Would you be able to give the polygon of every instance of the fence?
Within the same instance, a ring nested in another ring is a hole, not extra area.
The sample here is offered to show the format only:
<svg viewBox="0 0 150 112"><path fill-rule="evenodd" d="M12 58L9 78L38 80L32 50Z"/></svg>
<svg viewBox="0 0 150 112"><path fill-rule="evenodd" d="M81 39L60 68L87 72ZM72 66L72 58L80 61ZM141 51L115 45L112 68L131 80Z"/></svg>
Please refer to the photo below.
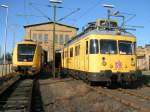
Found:
<svg viewBox="0 0 150 112"><path fill-rule="evenodd" d="M12 68L12 64L0 64L0 78L3 77L7 76L8 74L12 73L12 69L10 68Z"/></svg>

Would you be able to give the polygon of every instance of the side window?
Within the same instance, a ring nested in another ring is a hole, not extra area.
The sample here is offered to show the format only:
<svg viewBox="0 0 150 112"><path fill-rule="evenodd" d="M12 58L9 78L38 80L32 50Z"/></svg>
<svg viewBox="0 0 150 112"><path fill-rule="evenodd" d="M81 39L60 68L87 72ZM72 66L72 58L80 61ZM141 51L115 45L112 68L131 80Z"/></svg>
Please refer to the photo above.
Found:
<svg viewBox="0 0 150 112"><path fill-rule="evenodd" d="M80 45L78 45L77 50L77 55L80 55Z"/></svg>
<svg viewBox="0 0 150 112"><path fill-rule="evenodd" d="M73 48L70 48L70 57L73 57Z"/></svg>
<svg viewBox="0 0 150 112"><path fill-rule="evenodd" d="M135 55L136 53L136 42L133 43L133 49Z"/></svg>
<svg viewBox="0 0 150 112"><path fill-rule="evenodd" d="M75 56L78 56L80 53L80 45L79 45L75 47Z"/></svg>
<svg viewBox="0 0 150 112"><path fill-rule="evenodd" d="M77 46L75 46L75 56L77 56Z"/></svg>
<svg viewBox="0 0 150 112"><path fill-rule="evenodd" d="M88 54L88 41L86 41L86 54Z"/></svg>

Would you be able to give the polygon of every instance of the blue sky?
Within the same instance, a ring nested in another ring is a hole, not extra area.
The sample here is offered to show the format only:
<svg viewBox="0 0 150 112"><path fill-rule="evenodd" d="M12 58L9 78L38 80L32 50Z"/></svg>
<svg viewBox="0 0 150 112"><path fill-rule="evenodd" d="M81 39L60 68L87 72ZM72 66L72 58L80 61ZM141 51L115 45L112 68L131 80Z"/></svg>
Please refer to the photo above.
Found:
<svg viewBox="0 0 150 112"><path fill-rule="evenodd" d="M102 7L102 4L108 3L109 4L113 4L115 7L114 11L115 10L119 10L120 12L124 12L134 14L136 14L136 17L130 21L125 24L129 25L140 26L144 26L144 28L137 28L136 31L131 31L137 38L137 44L143 46L150 43L150 32L149 28L150 24L150 12L149 14L150 6L150 0L62 0L63 2L60 6L64 7L65 8L57 9L57 19L61 18L80 7L80 11L79 11L71 16L60 22L70 25L74 25L76 27L80 28L80 29L89 22L94 21L99 18L106 18L106 12L105 8ZM42 11L46 15L50 17L51 19L53 16L53 10L54 9L44 6L49 4L49 0L0 0L0 4L5 4L9 6L9 17L8 30L7 51L11 52L13 44L12 39L13 41L13 33L15 32L16 41L20 41L23 39L24 35L24 31L23 26L28 24L32 24L41 22L45 22L49 21L46 18L42 17L31 17L17 16L18 14L22 14L33 15L42 16L42 14L33 7L36 7ZM5 23L6 9L5 9L1 7L0 10L0 45L3 46ZM33 6L29 5L31 2L35 4ZM129 18L129 16L126 17Z"/></svg>

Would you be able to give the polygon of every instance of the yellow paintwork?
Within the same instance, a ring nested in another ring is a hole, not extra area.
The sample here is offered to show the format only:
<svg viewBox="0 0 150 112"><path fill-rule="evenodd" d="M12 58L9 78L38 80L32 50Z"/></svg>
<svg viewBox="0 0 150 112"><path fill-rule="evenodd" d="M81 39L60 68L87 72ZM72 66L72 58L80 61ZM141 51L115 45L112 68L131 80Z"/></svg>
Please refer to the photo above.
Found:
<svg viewBox="0 0 150 112"><path fill-rule="evenodd" d="M68 55L67 57L63 56L61 56L65 58L62 58L62 67L65 68L76 70L78 70L88 72L94 72L98 73L105 70L110 70L114 73L120 72L125 73L127 73L131 71L135 71L136 69L136 55L122 55L118 53L119 54L90 54L86 55L86 41L90 42L90 39L99 39L97 40L104 39L117 40L129 41L136 42L136 38L131 36L119 35L109 35L95 34L91 34L85 37L81 38L78 40L74 42L69 44L70 45L66 45L62 51L63 55L68 51ZM75 56L75 46L77 46L80 45L80 54L79 56ZM122 66L120 69L116 68L115 65L116 62L121 62ZM70 57L69 51L73 46L73 57ZM102 58L105 57L106 63L106 65L102 65ZM131 63L131 58L133 58L133 60ZM118 50L118 45L117 48Z"/></svg>
<svg viewBox="0 0 150 112"><path fill-rule="evenodd" d="M42 53L42 49L40 45L39 47L39 44L35 42L29 41L21 41L23 42L18 42L15 47L13 51L13 57L12 64L13 62L13 67L24 66L30 66L36 69L36 73L40 71L42 62L42 57L41 59ZM36 45L35 53L33 59L33 61L31 62L20 62L17 60L17 56L18 52L17 54L18 49L18 45L20 44L31 44Z"/></svg>

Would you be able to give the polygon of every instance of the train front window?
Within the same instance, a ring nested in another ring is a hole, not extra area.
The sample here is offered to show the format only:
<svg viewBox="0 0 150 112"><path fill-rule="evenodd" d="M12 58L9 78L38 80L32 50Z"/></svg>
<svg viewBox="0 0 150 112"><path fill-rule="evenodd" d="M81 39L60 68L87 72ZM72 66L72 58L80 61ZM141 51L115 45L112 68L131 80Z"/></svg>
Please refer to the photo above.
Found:
<svg viewBox="0 0 150 112"><path fill-rule="evenodd" d="M119 41L119 53L125 55L129 55L133 54L134 50L133 51L134 47L134 43L133 45L132 42L126 41Z"/></svg>
<svg viewBox="0 0 150 112"><path fill-rule="evenodd" d="M100 50L101 54L116 54L117 52L117 42L114 40L100 40Z"/></svg>
<svg viewBox="0 0 150 112"><path fill-rule="evenodd" d="M98 44L98 40L97 39L94 39L90 40L90 54L98 54L99 49Z"/></svg>
<svg viewBox="0 0 150 112"><path fill-rule="evenodd" d="M18 61L27 61L28 62L33 61L34 54L36 47L36 45L30 44L19 44L18 47Z"/></svg>

